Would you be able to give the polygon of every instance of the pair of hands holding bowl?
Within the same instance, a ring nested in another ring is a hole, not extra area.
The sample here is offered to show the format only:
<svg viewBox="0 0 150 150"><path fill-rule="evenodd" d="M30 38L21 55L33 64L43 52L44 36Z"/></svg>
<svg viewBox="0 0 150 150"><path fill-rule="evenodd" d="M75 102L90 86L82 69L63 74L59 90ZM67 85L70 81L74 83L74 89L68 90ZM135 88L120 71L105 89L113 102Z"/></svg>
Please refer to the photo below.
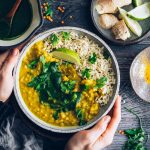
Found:
<svg viewBox="0 0 150 150"><path fill-rule="evenodd" d="M113 110L113 112L111 116L108 115L102 118L92 129L81 131L75 134L68 142L65 148L67 150L100 150L106 147L111 144L119 123L121 119L121 98L122 97L118 96L115 103ZM0 55L0 101L4 102L8 99L12 92L13 88L13 74L12 76L13 69L16 63L19 56L19 49L15 48L14 50L10 52L8 51Z"/></svg>

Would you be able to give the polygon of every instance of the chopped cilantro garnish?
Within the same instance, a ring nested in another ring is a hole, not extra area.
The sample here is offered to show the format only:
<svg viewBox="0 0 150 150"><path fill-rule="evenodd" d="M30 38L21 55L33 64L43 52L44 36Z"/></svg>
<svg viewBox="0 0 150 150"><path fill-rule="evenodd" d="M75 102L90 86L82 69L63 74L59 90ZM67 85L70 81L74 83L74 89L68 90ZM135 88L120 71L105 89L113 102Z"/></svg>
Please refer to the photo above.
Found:
<svg viewBox="0 0 150 150"><path fill-rule="evenodd" d="M52 34L50 37L50 40L53 46L56 46L58 44L59 40L58 36L56 34Z"/></svg>
<svg viewBox="0 0 150 150"><path fill-rule="evenodd" d="M84 119L84 115L81 109L77 108L76 111L76 117L77 117L79 121L79 125L81 126L86 124L87 123Z"/></svg>
<svg viewBox="0 0 150 150"><path fill-rule="evenodd" d="M80 85L80 87L81 91L85 91L90 89L90 86L85 84L84 84Z"/></svg>
<svg viewBox="0 0 150 150"><path fill-rule="evenodd" d="M70 36L70 33L68 32L64 32L63 30L62 35L62 36L65 40L69 40Z"/></svg>
<svg viewBox="0 0 150 150"><path fill-rule="evenodd" d="M103 77L101 78L96 80L96 86L94 87L98 88L102 88L106 83L108 79L106 78L108 77Z"/></svg>
<svg viewBox="0 0 150 150"><path fill-rule="evenodd" d="M96 62L97 58L96 54L94 53L90 56L89 57L89 61L92 65L93 64Z"/></svg>
<svg viewBox="0 0 150 150"><path fill-rule="evenodd" d="M34 69L35 69L39 61L39 59L36 59L32 61L27 65L29 67L27 68Z"/></svg>
<svg viewBox="0 0 150 150"><path fill-rule="evenodd" d="M50 5L50 3L47 7L47 9L45 13L46 16L51 16L52 18L53 14L53 11Z"/></svg>
<svg viewBox="0 0 150 150"><path fill-rule="evenodd" d="M82 77L85 78L89 79L90 77L90 70L91 69L85 68L86 69L82 71Z"/></svg>
<svg viewBox="0 0 150 150"><path fill-rule="evenodd" d="M77 81L65 81L67 82L62 82L61 85L61 91L65 93L71 93L73 90L75 86L76 82Z"/></svg>
<svg viewBox="0 0 150 150"><path fill-rule="evenodd" d="M140 123L140 127L138 128L136 128L124 130L124 132L128 139L123 148L123 150L147 150L146 146L145 146L148 139L149 136L147 134L147 140L146 139L146 134L142 126L141 119L138 115L139 114L137 114L133 111L132 110L125 107L125 109L133 114L138 118Z"/></svg>
<svg viewBox="0 0 150 150"><path fill-rule="evenodd" d="M40 62L44 65L46 62L45 58L42 54L42 56L40 56Z"/></svg>
<svg viewBox="0 0 150 150"><path fill-rule="evenodd" d="M53 117L55 120L59 119L59 111L55 111L55 114L54 112Z"/></svg>
<svg viewBox="0 0 150 150"><path fill-rule="evenodd" d="M60 112L73 111L75 112L75 109L78 102L80 101L81 97L81 92L73 92L73 91L75 87L76 81L69 81L63 82L62 79L62 74L59 69L58 64L57 62L46 62L44 56L40 56L40 58L39 59L42 65L41 73L37 76L33 78L32 79L27 85L28 87L32 87L33 88L38 92L40 101L41 103L45 103L49 105L51 108L55 110L55 114L54 112L53 117L56 121L58 119L59 115ZM83 123L81 119L80 124L82 124Z"/></svg>

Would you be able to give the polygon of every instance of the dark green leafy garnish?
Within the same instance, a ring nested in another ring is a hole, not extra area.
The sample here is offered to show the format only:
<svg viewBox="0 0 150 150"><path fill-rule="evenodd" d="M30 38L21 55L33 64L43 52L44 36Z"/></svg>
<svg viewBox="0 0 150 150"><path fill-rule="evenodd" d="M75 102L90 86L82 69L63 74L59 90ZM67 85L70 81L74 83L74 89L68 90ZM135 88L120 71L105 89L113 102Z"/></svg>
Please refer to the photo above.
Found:
<svg viewBox="0 0 150 150"><path fill-rule="evenodd" d="M59 111L55 111L55 114L54 112L53 117L55 120L59 119Z"/></svg>
<svg viewBox="0 0 150 150"><path fill-rule="evenodd" d="M87 123L84 119L84 115L82 111L82 110L77 108L76 111L76 117L77 117L79 121L79 125L81 126L86 124Z"/></svg>
<svg viewBox="0 0 150 150"><path fill-rule="evenodd" d="M65 81L67 82L62 82L61 85L61 91L65 93L71 93L73 90L75 86L76 82L77 81Z"/></svg>
<svg viewBox="0 0 150 150"><path fill-rule="evenodd" d="M81 91L86 91L90 89L90 86L85 84L81 84L80 87Z"/></svg>
<svg viewBox="0 0 150 150"><path fill-rule="evenodd" d="M91 64L95 64L95 63L97 59L97 57L95 53L94 53L90 56L89 57L89 61Z"/></svg>
<svg viewBox="0 0 150 150"><path fill-rule="evenodd" d="M79 102L81 97L81 93L79 92L73 92L76 82L77 81L71 81L63 82L62 79L62 75L60 71L59 70L58 63L56 62L46 62L44 56L41 56L40 59L39 59L42 65L41 73L37 76L33 78L32 79L27 85L28 86L34 88L39 94L39 98L41 103L44 103L48 104L51 108L55 110L55 112L53 115L54 119L57 120L60 112L73 111L75 111L76 106L78 102Z"/></svg>
<svg viewBox="0 0 150 150"><path fill-rule="evenodd" d="M44 66L46 62L46 61L43 55L41 56L40 57L40 61Z"/></svg>
<svg viewBox="0 0 150 150"><path fill-rule="evenodd" d="M49 6L48 4L47 9L45 13L46 16L51 16L52 18L53 14L53 11L50 4Z"/></svg>
<svg viewBox="0 0 150 150"><path fill-rule="evenodd" d="M95 88L102 88L106 83L108 79L106 78L108 77L103 77L101 78L96 80L96 84Z"/></svg>
<svg viewBox="0 0 150 150"><path fill-rule="evenodd" d="M36 68L39 61L39 59L36 59L32 61L27 65L29 67L27 68L34 69Z"/></svg>
<svg viewBox="0 0 150 150"><path fill-rule="evenodd" d="M70 33L68 32L64 32L63 30L62 35L62 36L65 40L69 40L70 36Z"/></svg>
<svg viewBox="0 0 150 150"><path fill-rule="evenodd" d="M86 69L82 71L82 77L85 78L89 79L90 77L90 70L91 69L85 68Z"/></svg>
<svg viewBox="0 0 150 150"><path fill-rule="evenodd" d="M58 36L56 34L52 34L50 37L50 40L53 46L56 46L58 44L59 40Z"/></svg>
<svg viewBox="0 0 150 150"><path fill-rule="evenodd" d="M137 114L131 110L127 108L124 108L133 114L136 115L136 116L139 120L140 124L140 128L134 129L129 129L124 131L125 135L128 137L128 141L126 142L124 148L123 146L123 150L146 150L145 144L144 140L145 141L146 134L145 133L142 126L141 121L141 120Z"/></svg>

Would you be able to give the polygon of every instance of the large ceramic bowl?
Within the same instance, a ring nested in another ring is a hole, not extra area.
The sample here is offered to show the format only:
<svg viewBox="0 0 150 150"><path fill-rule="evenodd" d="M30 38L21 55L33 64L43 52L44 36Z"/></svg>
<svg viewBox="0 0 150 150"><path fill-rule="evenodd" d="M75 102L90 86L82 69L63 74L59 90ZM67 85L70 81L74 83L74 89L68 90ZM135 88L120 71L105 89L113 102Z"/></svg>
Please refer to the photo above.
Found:
<svg viewBox="0 0 150 150"><path fill-rule="evenodd" d="M120 74L118 64L116 58L113 53L111 49L109 47L104 41L94 34L90 32L83 29L78 28L74 27L62 27L58 28L55 28L42 33L33 38L23 49L17 64L15 70L15 86L14 90L17 101L20 107L26 116L36 124L41 127L47 130L48 130L60 133L71 133L76 132L81 130L86 129L94 125L100 119L110 111L114 104L116 97L118 94L120 82ZM101 108L99 114L92 120L85 125L83 126L64 127L60 127L52 125L49 124L41 120L32 113L26 105L21 95L21 93L19 87L19 74L22 61L27 52L31 46L35 43L40 40L42 40L53 33L54 32L60 32L63 31L74 31L78 33L86 36L90 39L94 41L101 46L105 47L104 48L108 53L112 59L112 63L116 78L116 83L113 90L113 94L109 101L107 105Z"/></svg>
<svg viewBox="0 0 150 150"><path fill-rule="evenodd" d="M30 4L31 4L32 10L33 15L31 23L27 30L20 36L16 38L7 40L0 40L0 48L7 48L15 46L24 42L30 38L31 38L31 37L37 30L38 29L41 27L43 22L42 15L40 7L40 3L39 0L29 0Z"/></svg>

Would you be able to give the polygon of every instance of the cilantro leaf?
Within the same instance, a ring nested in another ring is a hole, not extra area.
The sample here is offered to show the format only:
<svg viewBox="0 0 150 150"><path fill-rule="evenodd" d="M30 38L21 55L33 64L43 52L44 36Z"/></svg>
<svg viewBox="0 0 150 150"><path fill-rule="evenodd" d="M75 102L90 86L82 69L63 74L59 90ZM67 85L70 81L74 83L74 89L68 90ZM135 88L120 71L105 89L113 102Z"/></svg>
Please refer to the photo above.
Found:
<svg viewBox="0 0 150 150"><path fill-rule="evenodd" d="M65 93L71 93L73 90L75 86L76 82L77 81L64 81L66 82L62 82L61 85L61 91Z"/></svg>
<svg viewBox="0 0 150 150"><path fill-rule="evenodd" d="M141 118L134 112L132 110L125 107L126 111L127 110L136 116L139 120L140 124L140 128L134 129L136 128L130 129L128 129L124 131L125 135L129 138L128 139L123 148L123 150L147 150L145 146L146 143L144 142L145 140L146 135L143 129L141 122Z"/></svg>
<svg viewBox="0 0 150 150"><path fill-rule="evenodd" d="M56 46L58 44L59 40L58 36L56 34L52 34L50 37L50 40L53 46Z"/></svg>
<svg viewBox="0 0 150 150"><path fill-rule="evenodd" d="M42 56L44 55L40 56L40 61L44 66L46 62L46 61L44 56Z"/></svg>
<svg viewBox="0 0 150 150"><path fill-rule="evenodd" d="M81 92L82 91L86 91L90 89L90 86L85 84L84 84L80 85Z"/></svg>
<svg viewBox="0 0 150 150"><path fill-rule="evenodd" d="M55 120L59 119L59 111L55 111L55 114L54 112L53 117Z"/></svg>
<svg viewBox="0 0 150 150"><path fill-rule="evenodd" d="M70 33L68 32L64 32L63 30L62 35L62 36L65 40L69 40L70 36Z"/></svg>
<svg viewBox="0 0 150 150"><path fill-rule="evenodd" d="M96 84L95 88L102 88L106 83L108 79L106 78L108 77L103 77L101 78L96 80Z"/></svg>
<svg viewBox="0 0 150 150"><path fill-rule="evenodd" d="M53 14L53 11L50 4L49 6L48 4L47 9L45 13L46 16L51 16L52 18Z"/></svg>
<svg viewBox="0 0 150 150"><path fill-rule="evenodd" d="M82 77L85 78L89 79L90 77L90 70L91 69L85 68L86 69L82 71Z"/></svg>
<svg viewBox="0 0 150 150"><path fill-rule="evenodd" d="M79 125L81 126L86 124L88 122L84 120L84 115L81 109L77 108L76 111L76 116L79 120Z"/></svg>
<svg viewBox="0 0 150 150"><path fill-rule="evenodd" d="M39 61L39 59L36 59L32 61L27 65L29 67L27 68L34 69L35 69Z"/></svg>
<svg viewBox="0 0 150 150"><path fill-rule="evenodd" d="M88 59L91 64L95 64L95 63L97 59L97 57L95 53L93 53L90 57L89 55L89 59Z"/></svg>

